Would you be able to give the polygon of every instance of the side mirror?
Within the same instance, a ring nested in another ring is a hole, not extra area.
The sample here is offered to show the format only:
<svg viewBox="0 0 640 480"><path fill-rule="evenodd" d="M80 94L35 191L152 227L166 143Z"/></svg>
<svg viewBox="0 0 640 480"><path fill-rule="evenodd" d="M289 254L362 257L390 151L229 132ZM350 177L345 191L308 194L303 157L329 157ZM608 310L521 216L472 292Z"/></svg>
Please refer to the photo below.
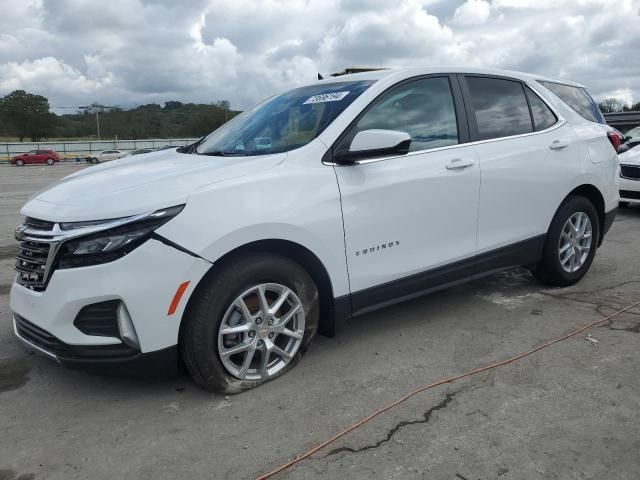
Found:
<svg viewBox="0 0 640 480"><path fill-rule="evenodd" d="M633 137L628 135L623 137L623 142L627 142L631 141Z"/></svg>
<svg viewBox="0 0 640 480"><path fill-rule="evenodd" d="M353 163L359 159L398 155L403 155L408 153L411 142L411 138L409 134L405 132L392 130L371 129L358 132L353 139L348 150L342 150L335 153L335 160L339 163Z"/></svg>

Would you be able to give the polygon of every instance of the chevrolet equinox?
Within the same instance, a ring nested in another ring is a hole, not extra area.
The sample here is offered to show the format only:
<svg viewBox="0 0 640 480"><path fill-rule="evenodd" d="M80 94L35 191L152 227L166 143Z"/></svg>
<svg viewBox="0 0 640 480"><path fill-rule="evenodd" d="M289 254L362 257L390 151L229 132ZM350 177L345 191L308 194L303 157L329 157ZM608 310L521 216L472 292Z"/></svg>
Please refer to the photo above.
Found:
<svg viewBox="0 0 640 480"><path fill-rule="evenodd" d="M614 218L619 199L618 136L611 131L587 90L579 84L515 72L466 68L409 68L360 73L317 81L276 95L253 107L194 144L121 160L76 172L38 193L23 206L24 222L15 229L19 247L10 299L15 335L27 346L66 366L103 373L154 374L172 372L182 362L199 385L209 390L230 393L243 391L283 375L298 362L318 331L332 337L350 317L508 268L525 266L545 285L568 286L584 277Z"/></svg>

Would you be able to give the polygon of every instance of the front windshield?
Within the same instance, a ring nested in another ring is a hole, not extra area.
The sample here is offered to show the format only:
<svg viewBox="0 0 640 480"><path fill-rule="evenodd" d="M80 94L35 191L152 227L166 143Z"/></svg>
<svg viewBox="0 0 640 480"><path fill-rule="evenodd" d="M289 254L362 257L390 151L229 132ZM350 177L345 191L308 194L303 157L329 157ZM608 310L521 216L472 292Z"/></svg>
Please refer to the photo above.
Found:
<svg viewBox="0 0 640 480"><path fill-rule="evenodd" d="M209 135L195 148L198 154L218 156L235 155L261 155L289 151L307 144L315 138L348 106L375 81L352 81L348 82L323 83L298 88L272 98L254 107L231 121Z"/></svg>

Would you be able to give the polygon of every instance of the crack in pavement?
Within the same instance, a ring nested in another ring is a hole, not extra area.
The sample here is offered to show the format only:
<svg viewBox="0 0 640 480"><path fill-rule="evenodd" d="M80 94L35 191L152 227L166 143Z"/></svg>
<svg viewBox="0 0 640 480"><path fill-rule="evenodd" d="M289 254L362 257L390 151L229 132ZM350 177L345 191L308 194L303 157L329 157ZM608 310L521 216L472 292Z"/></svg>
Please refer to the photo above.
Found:
<svg viewBox="0 0 640 480"><path fill-rule="evenodd" d="M596 311L604 316L606 316L599 310L603 308L617 309L617 307L605 303L576 298L572 298L573 296L592 295L604 292L604 291L622 287L627 285L636 283L640 284L640 280L631 280L629 281L621 282L617 284L611 285L588 291L569 292L561 293L552 293L548 291L541 290L537 292L543 295L562 300L567 300L594 306L597 307ZM628 313L636 315L634 312L626 312Z"/></svg>
<svg viewBox="0 0 640 480"><path fill-rule="evenodd" d="M354 454L377 448L390 441L399 430L406 426L418 424L425 424L429 422L432 416L436 411L444 409L451 403L454 398L461 390L451 393L447 393L442 401L425 412L422 419L412 420L405 420L401 421L388 430L386 436L378 441L374 444L370 444L360 448L342 447L332 450L325 455L322 459L344 452L346 452Z"/></svg>
<svg viewBox="0 0 640 480"><path fill-rule="evenodd" d="M632 280L588 291L559 293L558 294L542 291L538 292L542 294L560 300L566 300L588 305L594 306L596 311L604 317L609 316L603 309L608 309L616 311L618 307L605 303L576 298L571 296L592 295L604 292L604 291L622 287L631 284L640 283L640 280ZM602 325L601 328L607 328L616 331L625 331L633 333L640 333L640 323L628 327L614 328L614 320L609 320L606 325ZM635 317L640 316L640 314L630 310L624 313Z"/></svg>

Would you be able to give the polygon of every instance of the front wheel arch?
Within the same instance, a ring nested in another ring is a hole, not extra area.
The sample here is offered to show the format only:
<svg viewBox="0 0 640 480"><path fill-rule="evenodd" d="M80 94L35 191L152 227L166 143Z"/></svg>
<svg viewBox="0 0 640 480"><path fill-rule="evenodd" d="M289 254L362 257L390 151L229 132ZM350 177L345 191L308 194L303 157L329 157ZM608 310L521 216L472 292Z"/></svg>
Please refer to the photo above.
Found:
<svg viewBox="0 0 640 480"><path fill-rule="evenodd" d="M289 258L299 264L309 275L314 282L318 291L320 307L320 314L319 333L326 336L334 336L339 326L344 320L348 313L344 313L337 307L333 291L332 283L326 268L320 259L309 249L295 242L281 239L268 239L253 242L240 246L228 252L213 263L206 274L201 278L192 293L185 308L179 331L179 340L182 336L185 316L193 299L197 298L201 290L216 273L220 266L233 261L239 257L251 253L269 253Z"/></svg>

